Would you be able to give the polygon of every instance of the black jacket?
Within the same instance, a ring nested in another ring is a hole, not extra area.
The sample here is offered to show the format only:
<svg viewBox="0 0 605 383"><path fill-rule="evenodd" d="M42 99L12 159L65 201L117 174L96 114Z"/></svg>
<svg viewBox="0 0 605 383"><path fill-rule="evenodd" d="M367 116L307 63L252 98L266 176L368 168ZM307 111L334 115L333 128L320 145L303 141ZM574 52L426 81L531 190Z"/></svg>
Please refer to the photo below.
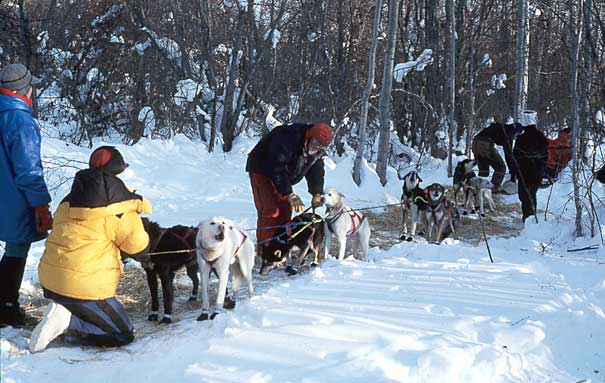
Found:
<svg viewBox="0 0 605 383"><path fill-rule="evenodd" d="M515 135L515 128L513 124L507 125L499 123L491 123L489 126L481 130L475 137L475 139L487 141L503 147L506 163L511 173L514 174L513 169L515 169L513 157L512 158L513 143Z"/></svg>
<svg viewBox="0 0 605 383"><path fill-rule="evenodd" d="M71 207L94 208L107 206L116 203L134 199L142 200L142 197L132 192L128 189L120 178L101 169L95 168L91 169L85 169L77 172L70 192L61 202L69 202Z"/></svg>
<svg viewBox="0 0 605 383"><path fill-rule="evenodd" d="M544 176L544 165L548 157L548 144L544 134L537 130L535 124L524 128L524 133L519 136L516 141L513 153L521 171L516 173L528 183L539 184Z"/></svg>
<svg viewBox="0 0 605 383"><path fill-rule="evenodd" d="M246 171L250 173L259 173L271 178L279 194L286 195L292 193L292 185L297 184L305 176L308 186L308 191L312 194L323 194L325 171L321 153L315 156L308 156L303 153L306 131L313 125L293 124L276 127L262 138L253 149L248 156L246 167Z"/></svg>

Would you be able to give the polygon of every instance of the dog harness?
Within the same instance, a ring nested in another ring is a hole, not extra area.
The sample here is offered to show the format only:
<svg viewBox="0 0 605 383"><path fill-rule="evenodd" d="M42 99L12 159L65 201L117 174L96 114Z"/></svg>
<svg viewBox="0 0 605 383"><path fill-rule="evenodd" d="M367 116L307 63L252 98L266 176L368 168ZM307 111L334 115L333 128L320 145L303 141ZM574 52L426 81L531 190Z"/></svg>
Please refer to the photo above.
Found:
<svg viewBox="0 0 605 383"><path fill-rule="evenodd" d="M239 231L242 236L242 240L241 243L237 246L231 258L230 264L232 264L235 259L239 253L239 252L243 246L243 245L247 239L248 238L246 234L240 230ZM203 256L202 255L202 259L214 270L214 264L220 257L215 258L214 260L210 261ZM229 230L235 230L235 228L233 227L229 227ZM201 248L207 251L210 250L203 247Z"/></svg>
<svg viewBox="0 0 605 383"><path fill-rule="evenodd" d="M248 238L246 234L242 231L241 230L239 231L242 236L242 240L241 242L236 248L232 257L232 260L236 258L240 250L247 239ZM230 230L236 230L232 227L230 227Z"/></svg>
<svg viewBox="0 0 605 383"><path fill-rule="evenodd" d="M169 230L169 229L164 228L160 230L160 234L153 244L149 249L148 253L154 253L165 234L168 233L179 239L188 251L186 252L188 253L196 250L191 248L192 247L188 240L191 236L196 234L193 228L188 228L184 235L182 236L175 232ZM174 253L186 253L183 251L178 251L178 250Z"/></svg>
<svg viewBox="0 0 605 383"><path fill-rule="evenodd" d="M422 210L428 203L428 189L423 189L417 186L416 188L410 191L405 188L404 185L402 197L401 199L406 209L410 209L410 204L416 204Z"/></svg>
<svg viewBox="0 0 605 383"><path fill-rule="evenodd" d="M463 188L474 189L474 187L468 184L470 180L471 179L477 176L476 175L474 172L471 172L471 173L464 175L464 176L461 183L463 186Z"/></svg>
<svg viewBox="0 0 605 383"><path fill-rule="evenodd" d="M346 235L347 238L355 234L359 229L362 223L365 219L365 216L361 215L356 211L351 210L346 212L343 206L338 212L334 213L330 213L330 215L334 215L334 218L325 221L328 225L328 229L333 233L332 224L344 214L347 213L351 221L351 229Z"/></svg>
<svg viewBox="0 0 605 383"><path fill-rule="evenodd" d="M445 198L442 198L437 205L433 205L435 206L429 204L428 206L431 210L431 213L435 224L438 226L439 222L437 222L436 211L440 208L438 207L443 206L444 210L444 214L443 219L447 216L449 217L453 217L453 207L449 201Z"/></svg>

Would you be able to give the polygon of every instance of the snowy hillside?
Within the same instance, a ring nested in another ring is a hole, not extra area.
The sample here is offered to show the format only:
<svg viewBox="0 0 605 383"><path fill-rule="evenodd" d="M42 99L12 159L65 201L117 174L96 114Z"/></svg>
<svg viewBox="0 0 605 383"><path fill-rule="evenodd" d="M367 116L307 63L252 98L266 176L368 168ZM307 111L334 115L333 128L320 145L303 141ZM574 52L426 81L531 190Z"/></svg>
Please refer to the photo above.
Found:
<svg viewBox="0 0 605 383"><path fill-rule="evenodd" d="M490 263L484 245L476 246L450 238L440 246L423 243L400 243L387 250L372 247L369 262L330 259L311 271L290 278L278 270L254 282L264 285L252 299L240 301L235 310L221 314L215 321L197 322L198 309L180 317L176 323L163 327L134 317L137 340L124 348L104 350L57 345L32 356L27 349L30 330L1 329L1 382L247 382L605 382L605 253L602 248L577 253L566 250L598 243L598 238L573 240L572 212L565 211L563 222L550 215L547 222L531 223L515 238L489 238L495 264ZM240 140L230 154L208 153L203 145L179 136L170 141L143 141L133 147L117 146L130 166L125 173L125 182L150 200L154 210L152 218L164 226L177 224L192 225L211 215L222 215L234 220L241 228L253 228L257 220L245 167L246 153L253 147L253 140ZM354 208L397 202L402 188L395 171L391 169L387 186L383 189L371 167L366 165L361 189L351 181L352 157L327 159L326 186L334 186L346 195L348 204ZM44 139L42 152L45 158L65 157L86 163L91 150L67 145L60 140ZM22 291L25 296L39 289L36 268L44 246L38 242L31 250ZM564 182L553 187L549 210L558 215L572 206L567 203L570 185ZM434 182L451 183L446 177L445 165L435 161L423 166L424 185ZM74 169L49 173L51 185L75 173ZM55 191L53 210L67 191L69 182ZM310 201L304 182L294 188L307 205ZM544 209L550 189L539 191L539 207ZM605 191L601 184L592 189L602 197ZM516 198L508 196L499 203L517 203Z"/></svg>

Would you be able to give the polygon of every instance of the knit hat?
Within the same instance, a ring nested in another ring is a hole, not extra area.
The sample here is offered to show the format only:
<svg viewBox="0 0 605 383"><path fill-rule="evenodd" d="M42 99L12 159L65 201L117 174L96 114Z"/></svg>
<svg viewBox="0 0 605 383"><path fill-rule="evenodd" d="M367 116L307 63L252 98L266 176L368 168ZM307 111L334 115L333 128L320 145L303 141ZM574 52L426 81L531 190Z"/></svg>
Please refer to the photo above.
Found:
<svg viewBox="0 0 605 383"><path fill-rule="evenodd" d="M3 88L11 90L21 95L26 95L30 85L36 85L41 83L40 79L32 75L28 69L23 64L9 64L0 71L0 88Z"/></svg>
<svg viewBox="0 0 605 383"><path fill-rule="evenodd" d="M537 112L530 110L526 110L521 113L520 118L520 122L523 127L525 127L533 125L537 125Z"/></svg>
<svg viewBox="0 0 605 383"><path fill-rule="evenodd" d="M124 160L120 152L115 147L109 146L103 146L96 149L91 155L89 162L89 168L100 168L114 175L117 175L123 172L129 165Z"/></svg>
<svg viewBox="0 0 605 383"><path fill-rule="evenodd" d="M307 131L307 139L313 138L317 139L323 146L328 146L332 140L333 136L333 132L331 128L328 124L321 122L322 123L317 123L311 126Z"/></svg>

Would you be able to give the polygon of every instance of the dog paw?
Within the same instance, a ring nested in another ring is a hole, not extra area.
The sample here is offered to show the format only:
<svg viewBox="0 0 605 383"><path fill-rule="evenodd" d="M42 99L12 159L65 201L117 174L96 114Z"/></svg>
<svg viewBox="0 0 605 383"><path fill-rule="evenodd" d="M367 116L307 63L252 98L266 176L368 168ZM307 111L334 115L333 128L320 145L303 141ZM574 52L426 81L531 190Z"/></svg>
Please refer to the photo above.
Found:
<svg viewBox="0 0 605 383"><path fill-rule="evenodd" d="M319 266L319 263L315 262L312 262L310 265L310 267L313 267L311 268Z"/></svg>
<svg viewBox="0 0 605 383"><path fill-rule="evenodd" d="M236 306L236 301L234 300L230 297L226 297L224 302L223 304L223 308L228 309L234 309Z"/></svg>
<svg viewBox="0 0 605 383"><path fill-rule="evenodd" d="M156 314L150 314L147 319L149 321L158 321L158 315Z"/></svg>
<svg viewBox="0 0 605 383"><path fill-rule="evenodd" d="M204 321L209 319L209 313L205 311L204 310L200 316L198 316L197 321Z"/></svg>
<svg viewBox="0 0 605 383"><path fill-rule="evenodd" d="M213 312L210 316L210 320L214 320L220 313L220 311L217 311Z"/></svg>
<svg viewBox="0 0 605 383"><path fill-rule="evenodd" d="M167 317L165 315L159 323L162 324L168 324L172 323L172 321L170 317Z"/></svg>
<svg viewBox="0 0 605 383"><path fill-rule="evenodd" d="M299 272L296 269L291 266L287 266L285 270L286 273L291 276L295 275Z"/></svg>
<svg viewBox="0 0 605 383"><path fill-rule="evenodd" d="M195 302L197 301L197 297L195 296L189 296L191 297L187 300L190 302Z"/></svg>
<svg viewBox="0 0 605 383"><path fill-rule="evenodd" d="M401 241L407 241L408 239L408 238L407 234L404 234L400 236L399 239Z"/></svg>
<svg viewBox="0 0 605 383"><path fill-rule="evenodd" d="M469 214L467 210L462 210L462 215L466 216L467 215Z"/></svg>
<svg viewBox="0 0 605 383"><path fill-rule="evenodd" d="M485 219L486 215L485 213L481 213L481 215L480 213L481 217L484 217Z"/></svg>

